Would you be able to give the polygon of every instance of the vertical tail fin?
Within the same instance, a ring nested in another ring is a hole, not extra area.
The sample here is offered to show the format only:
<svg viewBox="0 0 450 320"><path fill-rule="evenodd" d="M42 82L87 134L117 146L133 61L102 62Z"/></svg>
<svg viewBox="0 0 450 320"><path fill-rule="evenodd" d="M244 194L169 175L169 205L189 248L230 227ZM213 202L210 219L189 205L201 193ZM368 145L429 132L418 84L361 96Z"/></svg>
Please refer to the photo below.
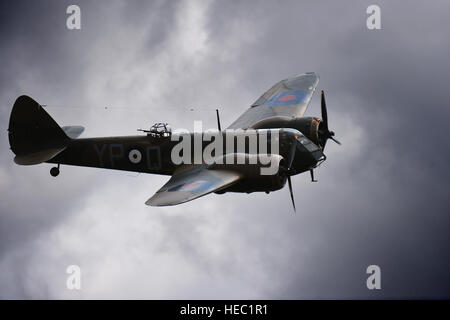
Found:
<svg viewBox="0 0 450 320"><path fill-rule="evenodd" d="M63 130L43 108L42 106L30 97L24 95L17 98L15 102L11 113L8 131L11 150L16 154L14 161L18 164L25 165L29 165L41 163L49 160L65 149L70 139Z"/></svg>

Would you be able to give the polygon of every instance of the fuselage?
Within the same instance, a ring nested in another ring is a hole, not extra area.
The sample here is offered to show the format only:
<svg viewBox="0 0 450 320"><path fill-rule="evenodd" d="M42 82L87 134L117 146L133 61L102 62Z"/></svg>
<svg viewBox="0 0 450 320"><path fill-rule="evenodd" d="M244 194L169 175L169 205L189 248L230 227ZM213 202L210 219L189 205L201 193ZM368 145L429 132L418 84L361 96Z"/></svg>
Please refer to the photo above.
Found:
<svg viewBox="0 0 450 320"><path fill-rule="evenodd" d="M292 166L296 173L307 171L321 161L323 156L319 147L308 139L298 130L287 128L280 129L226 130L220 132L184 133L180 134L175 132L169 136L146 135L73 139L68 142L67 148L49 161L51 163L112 169L155 174L171 175L179 168L188 165L209 165L208 155L215 159L221 155L235 153L258 154L278 154L287 158L293 140L297 140L304 145L304 152L297 152L293 161ZM177 156L182 157L184 161L180 163L173 159ZM185 148L180 153L180 146L183 142ZM190 151L190 157L182 153ZM233 164L229 164L231 168Z"/></svg>

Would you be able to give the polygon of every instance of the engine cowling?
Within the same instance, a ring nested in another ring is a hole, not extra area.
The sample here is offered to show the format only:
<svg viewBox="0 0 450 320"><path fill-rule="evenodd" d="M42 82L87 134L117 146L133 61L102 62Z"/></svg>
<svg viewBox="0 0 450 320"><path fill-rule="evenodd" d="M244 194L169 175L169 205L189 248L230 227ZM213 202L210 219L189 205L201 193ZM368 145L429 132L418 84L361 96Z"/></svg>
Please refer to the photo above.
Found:
<svg viewBox="0 0 450 320"><path fill-rule="evenodd" d="M314 143L320 146L324 146L319 135L319 128L322 121L318 118L314 117L309 117L293 118L282 116L278 116L265 119L256 123L251 127L254 129L259 129L288 128L292 128L297 130L301 132L310 140Z"/></svg>
<svg viewBox="0 0 450 320"><path fill-rule="evenodd" d="M209 167L209 169L214 170L224 169L236 172L244 177L239 182L226 189L217 192L215 193L236 192L244 192L248 193L260 191L268 192L279 190L285 186L287 179L285 161L281 155L275 154L260 155L240 153L226 154Z"/></svg>

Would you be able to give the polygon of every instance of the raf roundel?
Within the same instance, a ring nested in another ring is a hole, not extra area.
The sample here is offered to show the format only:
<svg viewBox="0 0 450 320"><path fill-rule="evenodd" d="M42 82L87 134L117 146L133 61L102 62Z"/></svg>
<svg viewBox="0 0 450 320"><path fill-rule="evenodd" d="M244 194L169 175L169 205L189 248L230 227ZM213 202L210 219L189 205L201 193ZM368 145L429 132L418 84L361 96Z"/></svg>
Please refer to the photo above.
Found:
<svg viewBox="0 0 450 320"><path fill-rule="evenodd" d="M308 94L306 91L300 90L288 90L275 95L267 101L267 105L271 107L277 107L295 105L307 102Z"/></svg>
<svg viewBox="0 0 450 320"><path fill-rule="evenodd" d="M129 159L132 163L136 164L140 163L142 159L142 155L140 151L135 149L134 149L129 152Z"/></svg>

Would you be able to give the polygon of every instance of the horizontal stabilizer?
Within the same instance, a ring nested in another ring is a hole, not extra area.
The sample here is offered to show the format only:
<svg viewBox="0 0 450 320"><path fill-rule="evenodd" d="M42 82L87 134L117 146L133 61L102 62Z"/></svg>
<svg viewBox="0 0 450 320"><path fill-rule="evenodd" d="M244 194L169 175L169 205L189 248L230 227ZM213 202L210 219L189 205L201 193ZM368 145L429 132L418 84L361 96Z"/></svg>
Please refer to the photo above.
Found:
<svg viewBox="0 0 450 320"><path fill-rule="evenodd" d="M78 138L83 132L84 132L85 128L81 126L63 126L62 129L69 138L74 139Z"/></svg>
<svg viewBox="0 0 450 320"><path fill-rule="evenodd" d="M64 150L67 147L63 146L65 147L51 149L47 149L23 155L19 155L15 156L14 161L16 164L23 165L33 165L41 163L47 161L51 159Z"/></svg>

